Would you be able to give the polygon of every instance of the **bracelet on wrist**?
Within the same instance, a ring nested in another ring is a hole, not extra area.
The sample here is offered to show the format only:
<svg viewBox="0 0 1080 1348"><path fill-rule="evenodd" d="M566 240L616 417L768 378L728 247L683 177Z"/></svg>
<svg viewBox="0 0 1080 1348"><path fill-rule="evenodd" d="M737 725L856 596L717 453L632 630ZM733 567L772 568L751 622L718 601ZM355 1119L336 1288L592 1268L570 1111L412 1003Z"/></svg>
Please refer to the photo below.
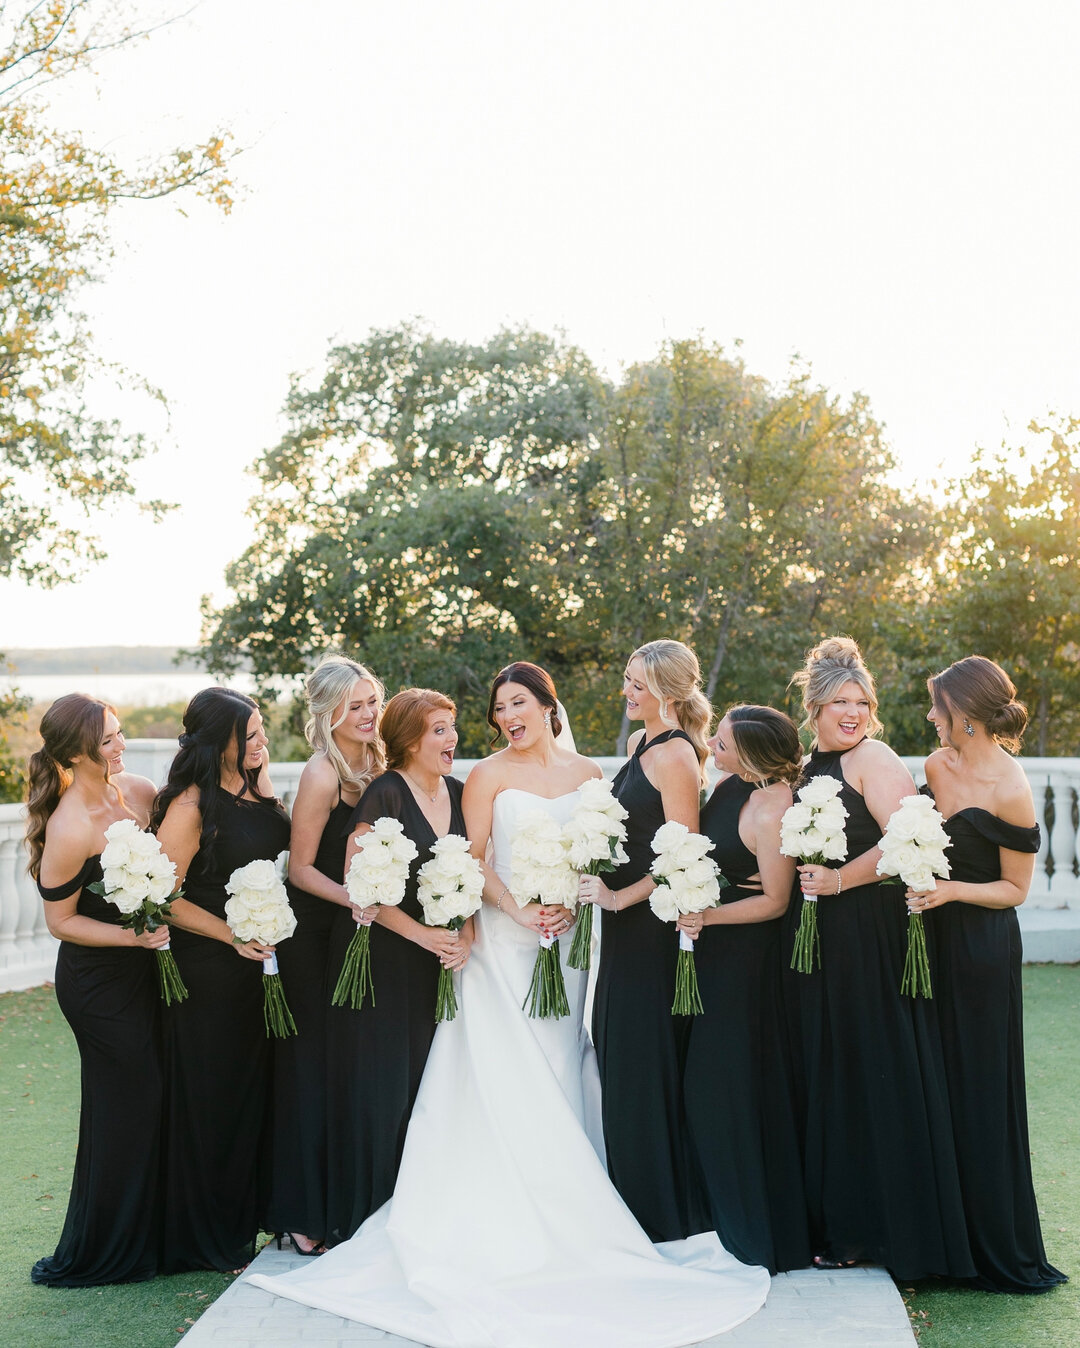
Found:
<svg viewBox="0 0 1080 1348"><path fill-rule="evenodd" d="M840 869L837 869L835 873L837 880L836 894L840 894L842 890L842 873Z"/></svg>

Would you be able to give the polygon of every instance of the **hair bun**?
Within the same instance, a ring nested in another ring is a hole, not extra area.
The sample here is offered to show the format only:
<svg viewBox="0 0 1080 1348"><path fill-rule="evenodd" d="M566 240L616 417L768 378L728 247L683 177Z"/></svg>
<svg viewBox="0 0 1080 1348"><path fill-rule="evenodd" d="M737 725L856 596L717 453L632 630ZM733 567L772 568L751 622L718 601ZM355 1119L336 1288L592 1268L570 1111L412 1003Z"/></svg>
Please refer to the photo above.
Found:
<svg viewBox="0 0 1080 1348"><path fill-rule="evenodd" d="M860 669L864 666L857 643L850 637L837 636L824 640L810 651L807 657L807 665L824 661L847 668Z"/></svg>
<svg viewBox="0 0 1080 1348"><path fill-rule="evenodd" d="M1023 703L1013 699L993 712L988 718L986 723L988 732L1005 745L1015 744L1018 750L1020 737L1026 728L1028 717L1027 710Z"/></svg>

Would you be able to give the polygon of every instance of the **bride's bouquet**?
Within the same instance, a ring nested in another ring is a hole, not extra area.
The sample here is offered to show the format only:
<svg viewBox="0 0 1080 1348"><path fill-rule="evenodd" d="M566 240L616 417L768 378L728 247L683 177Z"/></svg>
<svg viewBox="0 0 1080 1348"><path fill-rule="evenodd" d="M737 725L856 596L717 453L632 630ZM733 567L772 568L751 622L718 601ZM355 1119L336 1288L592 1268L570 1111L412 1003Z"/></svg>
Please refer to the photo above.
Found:
<svg viewBox="0 0 1080 1348"><path fill-rule="evenodd" d="M418 875L418 897L423 910L425 924L460 931L467 919L481 907L484 880L480 865L470 852L468 839L455 834L448 834L434 843L431 859L420 867ZM451 970L441 965L437 993L436 1022L454 1019L458 1010Z"/></svg>
<svg viewBox="0 0 1080 1348"><path fill-rule="evenodd" d="M784 855L796 858L804 864L824 865L829 861L846 859L847 846L844 825L848 812L838 797L842 789L841 781L825 774L813 778L797 792L795 801L782 817L780 851ZM821 967L820 939L817 921L817 896L804 894L790 967L806 975L813 971L815 961Z"/></svg>
<svg viewBox="0 0 1080 1348"><path fill-rule="evenodd" d="M878 874L887 877L885 883L900 883L919 892L927 892L936 889L935 875L947 879L951 868L943 852L952 843L943 827L944 819L927 796L913 795L902 798L899 809L890 816L880 846L882 854L876 869ZM906 954L901 989L903 995L933 997L922 913L909 911Z"/></svg>
<svg viewBox="0 0 1080 1348"><path fill-rule="evenodd" d="M352 858L345 879L345 886L354 905L365 908L375 905L398 906L404 898L409 876L409 866L418 854L416 846L404 833L403 825L395 817L383 816L374 822L369 832L357 839L358 850ZM361 1010L365 994L370 991L373 1007L375 1000L370 961L370 927L359 922L350 941L332 997L332 1005L347 1005Z"/></svg>
<svg viewBox="0 0 1080 1348"><path fill-rule="evenodd" d="M225 919L237 942L244 943L254 940L267 945L276 945L293 934L296 927L296 919L288 899L284 882L289 852L281 852L276 860L258 859L234 870L224 886L230 897L225 904ZM286 1000L280 977L277 958L275 954L263 959L264 1020L267 1034L282 1038L298 1033Z"/></svg>
<svg viewBox="0 0 1080 1348"><path fill-rule="evenodd" d="M623 844L625 840L627 811L612 794L611 784L603 778L588 779L579 789L580 807L564 827L564 839L568 849L570 863L579 874L597 875L611 871L628 860ZM581 908L567 962L569 968L585 971L591 967L591 942L593 927L593 904L584 904Z"/></svg>
<svg viewBox="0 0 1080 1348"><path fill-rule="evenodd" d="M720 889L728 885L716 863L708 854L713 846L712 840L701 834L690 832L686 826L676 821L669 821L658 829L652 841L652 850L657 854L650 869L657 885L649 896L650 908L661 921L676 922L681 915L702 912L720 903ZM694 957L694 941L680 929L673 1015L701 1014L703 1010L699 992Z"/></svg>
<svg viewBox="0 0 1080 1348"><path fill-rule="evenodd" d="M512 842L510 890L519 907L523 908L532 902L576 909L578 901L578 876L569 859L569 850L561 827L548 813L537 810L524 815ZM558 1018L569 1014L557 936L541 936L529 990L523 1003L531 1018Z"/></svg>
<svg viewBox="0 0 1080 1348"><path fill-rule="evenodd" d="M122 819L113 823L105 832L106 845L99 857L104 877L86 887L113 903L125 917L120 926L134 930L138 936L145 930L154 931L166 923L171 914L170 903L176 884L176 867L163 851L156 837L140 829L134 819ZM164 946L154 951L161 996L168 1006L189 996L167 941Z"/></svg>

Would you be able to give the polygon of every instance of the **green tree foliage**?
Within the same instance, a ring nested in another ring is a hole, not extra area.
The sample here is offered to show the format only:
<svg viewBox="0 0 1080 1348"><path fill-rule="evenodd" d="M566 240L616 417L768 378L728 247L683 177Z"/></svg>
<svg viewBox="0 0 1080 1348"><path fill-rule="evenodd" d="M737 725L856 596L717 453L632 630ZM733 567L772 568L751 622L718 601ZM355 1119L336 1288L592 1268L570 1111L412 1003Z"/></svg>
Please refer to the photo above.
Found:
<svg viewBox="0 0 1080 1348"><path fill-rule="evenodd" d="M113 499L136 494L130 468L150 449L141 435L126 434L117 423L96 418L87 408L87 378L103 368L78 305L81 286L99 277L110 256L109 215L117 203L132 199L151 200L186 188L230 208L227 137L216 133L199 146L183 147L137 168L121 166L109 152L88 145L78 132L51 127L40 92L55 79L93 67L101 56L140 35L114 0L27 0L0 5L0 575L18 574L45 586L70 577L87 561L101 556L100 544L83 529L72 530L65 519L72 503L87 514Z"/></svg>
<svg viewBox="0 0 1080 1348"><path fill-rule="evenodd" d="M21 754L16 751L11 742L12 732L20 728L25 724L27 712L31 704L30 699L15 691L0 690L0 803L17 802L23 800L26 781ZM0 656L0 668L10 668L4 661Z"/></svg>

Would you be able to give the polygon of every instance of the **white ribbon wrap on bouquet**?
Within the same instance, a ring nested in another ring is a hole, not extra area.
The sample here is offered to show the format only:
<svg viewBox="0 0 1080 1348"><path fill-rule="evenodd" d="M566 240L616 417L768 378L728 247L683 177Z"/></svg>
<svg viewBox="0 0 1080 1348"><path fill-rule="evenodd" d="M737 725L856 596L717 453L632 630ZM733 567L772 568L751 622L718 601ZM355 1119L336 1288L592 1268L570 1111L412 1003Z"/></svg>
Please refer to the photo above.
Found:
<svg viewBox="0 0 1080 1348"><path fill-rule="evenodd" d="M278 962L276 954L266 957L262 960L264 976L274 975L278 973Z"/></svg>
<svg viewBox="0 0 1080 1348"><path fill-rule="evenodd" d="M558 938L554 935L548 936L539 936L539 945L544 949L549 949L557 942Z"/></svg>
<svg viewBox="0 0 1080 1348"><path fill-rule="evenodd" d="M686 951L693 952L694 948L694 942L690 936L684 931L679 929L679 947L681 951Z"/></svg>

